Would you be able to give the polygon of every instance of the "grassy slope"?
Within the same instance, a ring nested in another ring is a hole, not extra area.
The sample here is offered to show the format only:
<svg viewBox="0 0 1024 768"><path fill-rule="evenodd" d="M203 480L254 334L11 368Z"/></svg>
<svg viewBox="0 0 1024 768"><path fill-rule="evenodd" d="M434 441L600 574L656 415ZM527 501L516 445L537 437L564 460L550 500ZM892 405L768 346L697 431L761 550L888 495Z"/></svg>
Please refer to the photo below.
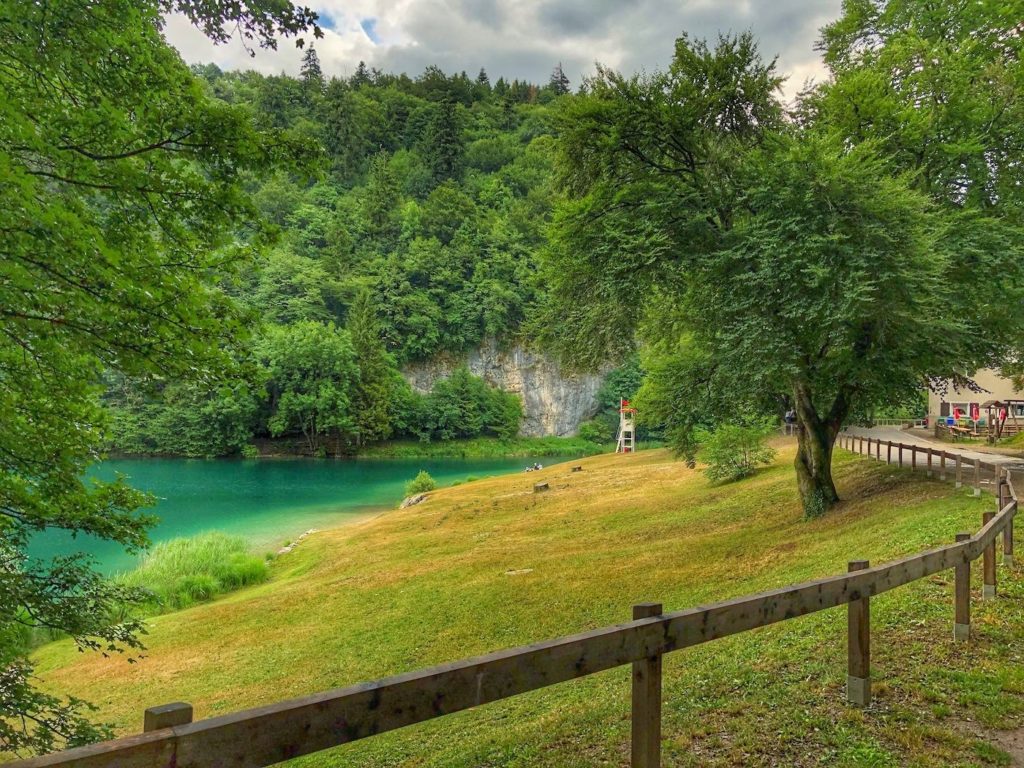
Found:
<svg viewBox="0 0 1024 768"><path fill-rule="evenodd" d="M38 652L39 671L49 685L92 700L125 730L138 730L144 706L182 699L192 702L203 717L628 619L631 603L659 599L671 610L843 571L850 558L879 562L952 540L955 531L975 528L992 498L979 499L848 455L837 456L841 492L848 501L823 521L801 523L793 485L790 447L773 467L738 485L715 487L661 451L583 459L584 473L570 474L565 464L534 474L494 478L436 492L426 503L352 527L317 534L275 565L274 579L216 602L154 619L147 658L140 664L77 654L64 642ZM951 585L944 576L919 583L873 600L876 703L867 713L845 707L845 611L834 610L672 654L666 660L664 723L665 766L800 765L868 766L1008 764L1006 755L986 744L990 729L1015 725L1024 711L1024 572L1010 579L1000 564L1001 588L1013 598L975 605L976 640L966 647L951 644ZM619 669L306 758L304 764L321 766L583 766L628 764L628 671ZM550 480L553 491L537 496L529 491L538 479Z"/></svg>

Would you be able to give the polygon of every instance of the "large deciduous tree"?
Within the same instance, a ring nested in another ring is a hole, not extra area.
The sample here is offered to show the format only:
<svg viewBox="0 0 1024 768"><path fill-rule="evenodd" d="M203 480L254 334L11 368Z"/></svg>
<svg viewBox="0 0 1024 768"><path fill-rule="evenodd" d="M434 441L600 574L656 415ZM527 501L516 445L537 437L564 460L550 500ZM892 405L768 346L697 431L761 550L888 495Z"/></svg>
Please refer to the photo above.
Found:
<svg viewBox="0 0 1024 768"><path fill-rule="evenodd" d="M971 298L958 319L973 326L978 341L942 374L967 387L977 368L996 367L1024 373L1024 342L1014 325L1024 305L1024 282L1020 280L1021 253L1007 241L1010 227L1020 224L1024 201L1024 144L1020 140L1024 116L1024 37L1021 3L889 0L845 0L841 18L824 28L820 47L833 77L805 98L802 112L806 118L826 123L848 143L876 142L897 170L910 172L913 185L929 196L938 208L954 217L967 214L984 218L992 229L988 241L963 240L954 278Z"/></svg>
<svg viewBox="0 0 1024 768"><path fill-rule="evenodd" d="M832 446L844 422L874 407L906 401L931 378L951 377L1003 359L1024 328L1019 306L1024 264L1015 214L995 204L973 205L969 194L939 195L883 136L857 136L836 126L831 102L866 96L850 85L841 98L827 89L808 98L797 122L783 119L774 64L762 62L749 35L720 39L715 49L681 37L668 72L628 79L604 69L567 111L561 141L561 181L567 197L558 216L549 265L556 341L578 362L591 364L632 347L637 329L648 344L652 375L647 400L682 450L692 457L695 425L794 406L801 430L795 467L807 515L821 514L839 499L831 475ZM864 73L854 66L836 76L835 89ZM964 284L984 284L984 302ZM1015 103L1014 89L1000 97ZM889 127L904 125L906 114Z"/></svg>
<svg viewBox="0 0 1024 768"><path fill-rule="evenodd" d="M90 741L102 733L88 723L83 703L63 700L34 689L31 665L25 660L25 629L64 631L82 648L110 651L139 647L139 623L117 620L120 603L134 599L133 591L110 585L94 573L84 557L64 557L46 563L25 555L30 538L50 528L102 537L135 549L145 544L148 518L137 511L148 499L122 483L87 480L84 471L97 457L106 425L98 396L104 371L143 377L157 373L184 381L212 380L229 362L225 341L240 325L238 314L217 283L247 253L232 233L253 217L240 178L302 156L308 150L282 132L259 133L249 112L212 99L162 37L162 12L181 11L216 39L224 39L226 25L239 30L246 41L266 45L308 27L316 16L278 0L249 0L228 3L199 0L62 0L47 2L0 1L0 369L0 752L24 753Z"/></svg>
<svg viewBox="0 0 1024 768"><path fill-rule="evenodd" d="M265 371L272 412L268 422L272 436L278 436L293 432L301 432L308 453L319 455L326 450L325 441L347 439L356 431L351 407L351 395L358 380L359 370L351 339L347 331L337 329L333 323L323 324L312 321L300 321L288 326L269 326L257 346L256 355Z"/></svg>

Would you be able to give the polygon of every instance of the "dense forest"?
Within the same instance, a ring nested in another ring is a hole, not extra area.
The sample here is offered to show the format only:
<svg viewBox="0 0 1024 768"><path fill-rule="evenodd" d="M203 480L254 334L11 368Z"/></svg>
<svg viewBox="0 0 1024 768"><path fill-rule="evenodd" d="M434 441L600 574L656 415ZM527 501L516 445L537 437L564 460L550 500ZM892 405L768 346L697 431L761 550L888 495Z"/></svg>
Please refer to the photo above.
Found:
<svg viewBox="0 0 1024 768"><path fill-rule="evenodd" d="M146 383L120 378L109 381L106 402L113 414L112 449L137 454L223 455L253 452L252 438L291 438L290 449L312 454L352 452L369 442L398 437L439 440L486 435L509 438L517 433L522 416L520 400L461 370L427 394L413 392L397 371L403 363L465 351L490 338L506 344L522 341L544 289L538 275L538 252L545 247L553 200L554 115L571 87L559 64L547 85L490 80L483 68L473 79L464 72L450 76L432 66L415 78L358 67L352 77L325 79L312 46L304 54L301 77L266 76L253 72L224 72L212 64L192 69L212 98L250 110L262 128L288 132L293 139L319 150L312 172L283 172L244 179L264 221L237 236L258 247L256 258L225 289L247 310L249 331L233 353L239 365L220 381ZM607 414L598 429L590 424L585 432L596 440L613 437ZM609 411L617 393L601 393Z"/></svg>

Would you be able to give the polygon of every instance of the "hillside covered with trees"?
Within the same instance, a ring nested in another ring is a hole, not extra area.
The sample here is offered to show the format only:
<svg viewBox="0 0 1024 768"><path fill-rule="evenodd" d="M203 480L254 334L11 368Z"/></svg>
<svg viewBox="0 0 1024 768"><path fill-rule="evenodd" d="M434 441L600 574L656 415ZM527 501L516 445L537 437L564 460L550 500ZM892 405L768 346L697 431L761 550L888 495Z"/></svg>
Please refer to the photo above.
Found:
<svg viewBox="0 0 1024 768"><path fill-rule="evenodd" d="M400 436L427 440L516 435L522 415L519 400L460 369L428 394L414 393L397 372L402 364L466 351L491 338L508 345L522 340L544 290L537 268L553 206L552 171L555 116L570 87L559 65L547 85L489 80L488 73L448 75L432 66L415 78L358 68L352 77L325 79L313 47L306 49L301 77L264 76L254 72L223 72L213 65L192 68L211 98L250 111L259 125L319 151L313 168L247 176L244 182L263 218L260 228L237 234L253 247L268 242L225 289L246 311L250 330L233 351L239 366L221 381L140 383L123 377L110 380L106 401L114 416L112 449L136 454L223 455L252 452L252 438L291 438L291 449L311 454L353 452L366 443Z"/></svg>

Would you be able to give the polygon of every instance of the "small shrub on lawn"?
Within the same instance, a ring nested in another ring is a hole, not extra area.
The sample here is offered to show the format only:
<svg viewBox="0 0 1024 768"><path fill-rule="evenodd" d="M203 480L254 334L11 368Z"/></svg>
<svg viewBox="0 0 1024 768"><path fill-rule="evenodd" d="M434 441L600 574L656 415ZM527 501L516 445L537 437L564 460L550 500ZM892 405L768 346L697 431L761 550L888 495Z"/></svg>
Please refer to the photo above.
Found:
<svg viewBox="0 0 1024 768"><path fill-rule="evenodd" d="M414 479L408 482L405 487L405 492L406 496L410 496L435 490L437 486L436 482L431 475L424 470L421 470Z"/></svg>
<svg viewBox="0 0 1024 768"><path fill-rule="evenodd" d="M704 472L709 479L716 482L735 481L753 474L758 466L769 464L774 460L775 451L765 443L772 430L769 424L742 425L738 424L722 424L707 436L702 446L702 459L708 465Z"/></svg>

